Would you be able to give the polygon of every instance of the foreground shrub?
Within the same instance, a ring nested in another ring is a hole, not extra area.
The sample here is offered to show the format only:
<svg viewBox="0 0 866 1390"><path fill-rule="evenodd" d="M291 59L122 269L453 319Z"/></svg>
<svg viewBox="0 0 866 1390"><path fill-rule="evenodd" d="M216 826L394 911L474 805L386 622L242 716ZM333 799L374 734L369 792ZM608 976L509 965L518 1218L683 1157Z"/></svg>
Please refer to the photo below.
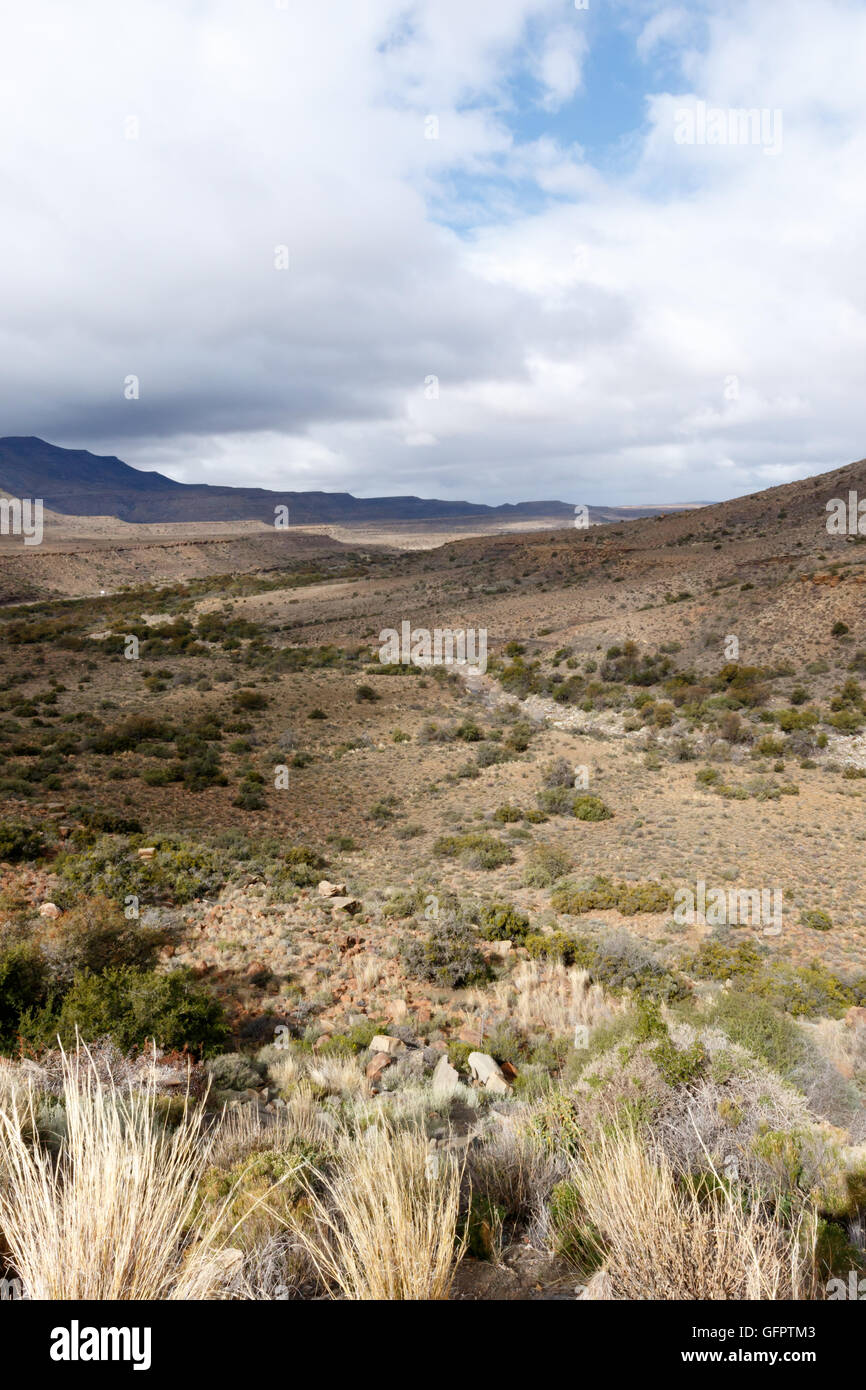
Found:
<svg viewBox="0 0 866 1390"><path fill-rule="evenodd" d="M159 1048L170 1050L187 1048L200 1055L220 1049L229 1032L221 1004L193 981L191 974L183 969L164 974L126 966L113 968L100 975L80 972L58 1006L46 1006L37 1013L23 1016L20 1027L21 1035L37 1048L55 1046L58 1038L63 1046L74 1046L79 1033L86 1041L109 1035L123 1052L153 1040Z"/></svg>

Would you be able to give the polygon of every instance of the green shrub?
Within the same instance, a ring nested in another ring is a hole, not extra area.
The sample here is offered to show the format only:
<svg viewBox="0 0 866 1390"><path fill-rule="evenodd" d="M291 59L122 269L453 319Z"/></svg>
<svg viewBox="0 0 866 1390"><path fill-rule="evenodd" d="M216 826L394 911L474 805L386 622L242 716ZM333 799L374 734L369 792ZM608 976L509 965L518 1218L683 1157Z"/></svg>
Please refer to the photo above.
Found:
<svg viewBox="0 0 866 1390"><path fill-rule="evenodd" d="M124 966L108 970L102 975L80 972L58 1006L46 1006L38 1012L22 1016L21 1035L36 1047L55 1047L57 1036L64 1047L75 1046L76 1029L85 1042L92 1042L109 1035L123 1052L146 1045L151 1039L163 1050L186 1049L200 1055L220 1050L229 1033L221 1004L204 990L194 984L190 971L178 970L165 974Z"/></svg>
<svg viewBox="0 0 866 1390"><path fill-rule="evenodd" d="M14 822L5 822L0 825L0 861L17 862L37 859L45 852L45 843L41 832L22 823Z"/></svg>
<svg viewBox="0 0 866 1390"><path fill-rule="evenodd" d="M806 1050L803 1037L793 1020L766 1001L737 990L731 990L722 994L717 1001L712 1017L713 1023L721 1028L731 1040L767 1062L771 1068L786 1077L803 1058Z"/></svg>
<svg viewBox="0 0 866 1390"><path fill-rule="evenodd" d="M594 822L610 819L613 814L599 796L585 794L574 797L573 810L574 816L581 821Z"/></svg>
<svg viewBox="0 0 866 1390"><path fill-rule="evenodd" d="M818 931L828 931L832 929L833 923L831 916L825 911L821 909L811 909L803 912L801 916L801 923L805 926Z"/></svg>
<svg viewBox="0 0 866 1390"><path fill-rule="evenodd" d="M541 843L532 847L527 855L523 875L523 884L532 887L550 887L573 867L573 858L567 851L556 846Z"/></svg>
<svg viewBox="0 0 866 1390"><path fill-rule="evenodd" d="M458 857L471 868L494 869L513 862L513 854L509 848L487 832L469 832L458 835L439 836L433 845L433 853L438 857L452 858Z"/></svg>
<svg viewBox="0 0 866 1390"><path fill-rule="evenodd" d="M479 934L486 940L511 940L519 942L525 938L529 928L529 918L519 911L514 905L506 903L491 903L482 907L479 914Z"/></svg>
<svg viewBox="0 0 866 1390"><path fill-rule="evenodd" d="M28 1011L40 1008L47 997L48 980L44 961L32 944L19 942L0 951L0 1047L5 1053L13 1049L20 1030L20 1019Z"/></svg>

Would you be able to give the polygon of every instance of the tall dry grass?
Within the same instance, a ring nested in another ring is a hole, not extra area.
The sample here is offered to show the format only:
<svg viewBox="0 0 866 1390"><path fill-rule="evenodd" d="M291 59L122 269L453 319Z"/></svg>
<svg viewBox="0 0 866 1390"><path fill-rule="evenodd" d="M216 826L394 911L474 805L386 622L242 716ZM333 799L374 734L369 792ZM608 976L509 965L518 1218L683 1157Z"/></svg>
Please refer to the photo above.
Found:
<svg viewBox="0 0 866 1390"><path fill-rule="evenodd" d="M423 1130L414 1126L396 1130L384 1124L340 1139L333 1172L313 1174L308 1181L309 1212L293 1218L292 1232L306 1252L322 1283L335 1295L352 1300L446 1300L463 1247L457 1238L462 1166L448 1153L431 1154Z"/></svg>
<svg viewBox="0 0 866 1390"><path fill-rule="evenodd" d="M815 1227L815 1213L805 1213L788 1228L757 1208L747 1209L736 1185L729 1191L720 1185L714 1197L678 1180L664 1155L650 1157L636 1133L621 1130L601 1137L577 1169L576 1176L583 1208L584 1233L595 1241L604 1259L603 1297L635 1301L672 1300L806 1299L813 1295Z"/></svg>
<svg viewBox="0 0 866 1390"><path fill-rule="evenodd" d="M485 1008L491 1008L490 998L492 992L493 1008L507 1013L512 1022L525 1030L544 1029L555 1035L570 1034L578 1023L592 1027L610 1020L623 1006L608 997L600 985L591 982L588 972L576 967L567 967L560 962L541 962L529 960L520 963L509 977L478 998Z"/></svg>
<svg viewBox="0 0 866 1390"><path fill-rule="evenodd" d="M169 1132L161 1121L153 1087L123 1088L100 1077L84 1049L63 1057L63 1092L68 1128L56 1160L37 1139L28 1143L23 1131L35 1134L34 1093L23 1103L17 1094L0 1114L0 1226L16 1270L33 1300L130 1300L199 1299L220 1297L232 1259L217 1232L224 1215L223 1208L207 1227L194 1221L196 1186L209 1159L201 1106L188 1107L179 1125Z"/></svg>

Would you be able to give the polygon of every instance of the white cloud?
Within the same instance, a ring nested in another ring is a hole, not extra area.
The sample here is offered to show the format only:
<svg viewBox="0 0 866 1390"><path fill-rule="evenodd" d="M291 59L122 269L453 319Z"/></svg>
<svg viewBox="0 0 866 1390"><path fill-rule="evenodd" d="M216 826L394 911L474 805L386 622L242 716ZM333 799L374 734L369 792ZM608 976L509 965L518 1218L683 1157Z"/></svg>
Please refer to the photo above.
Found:
<svg viewBox="0 0 866 1390"><path fill-rule="evenodd" d="M703 0L699 40L678 9L628 5L633 37L658 88L648 95L645 129L633 134L634 165L613 175L588 161L584 124L561 109L580 91L594 33L584 14L564 20L561 0L333 0L328 6L238 6L227 0L138 0L119 9L107 0L36 0L7 14L0 60L0 166L6 209L0 230L0 345L5 367L0 399L4 430L101 450L184 479L514 500L531 495L608 502L728 495L862 455L861 403L866 307L861 248L866 240L866 93L855 57L866 45L866 13L844 1ZM672 137L677 106L693 101L783 110L784 148L775 160L756 149L677 145ZM518 140L519 75L532 72L550 130ZM470 225L462 236L436 222L434 206ZM126 374L140 376L140 400L122 399ZM274 247L289 247L289 270L274 269ZM425 399L424 380L439 377L439 400ZM129 115L141 123L137 140L124 138ZM439 138L424 138L427 116L437 117ZM729 377L738 377L738 399L725 397ZM663 51L665 79L651 65Z"/></svg>

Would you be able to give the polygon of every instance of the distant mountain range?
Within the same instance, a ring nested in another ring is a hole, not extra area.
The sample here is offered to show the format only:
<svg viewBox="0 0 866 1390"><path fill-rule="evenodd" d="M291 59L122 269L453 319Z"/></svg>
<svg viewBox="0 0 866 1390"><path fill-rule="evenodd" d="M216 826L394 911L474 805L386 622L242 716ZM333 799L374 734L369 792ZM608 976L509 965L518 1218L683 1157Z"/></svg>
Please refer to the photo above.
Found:
<svg viewBox="0 0 866 1390"><path fill-rule="evenodd" d="M290 525L452 521L463 518L508 522L546 518L573 519L575 505L560 501L532 501L498 506L406 496L357 498L348 493L277 491L255 488L179 483L157 472L136 469L115 457L59 447L35 437L0 437L0 492L17 497L41 498L48 509L69 516L112 516L131 523L168 523L257 520L273 523L277 505L288 505ZM680 510L698 503L663 506L619 507L589 506L591 522L613 522Z"/></svg>

